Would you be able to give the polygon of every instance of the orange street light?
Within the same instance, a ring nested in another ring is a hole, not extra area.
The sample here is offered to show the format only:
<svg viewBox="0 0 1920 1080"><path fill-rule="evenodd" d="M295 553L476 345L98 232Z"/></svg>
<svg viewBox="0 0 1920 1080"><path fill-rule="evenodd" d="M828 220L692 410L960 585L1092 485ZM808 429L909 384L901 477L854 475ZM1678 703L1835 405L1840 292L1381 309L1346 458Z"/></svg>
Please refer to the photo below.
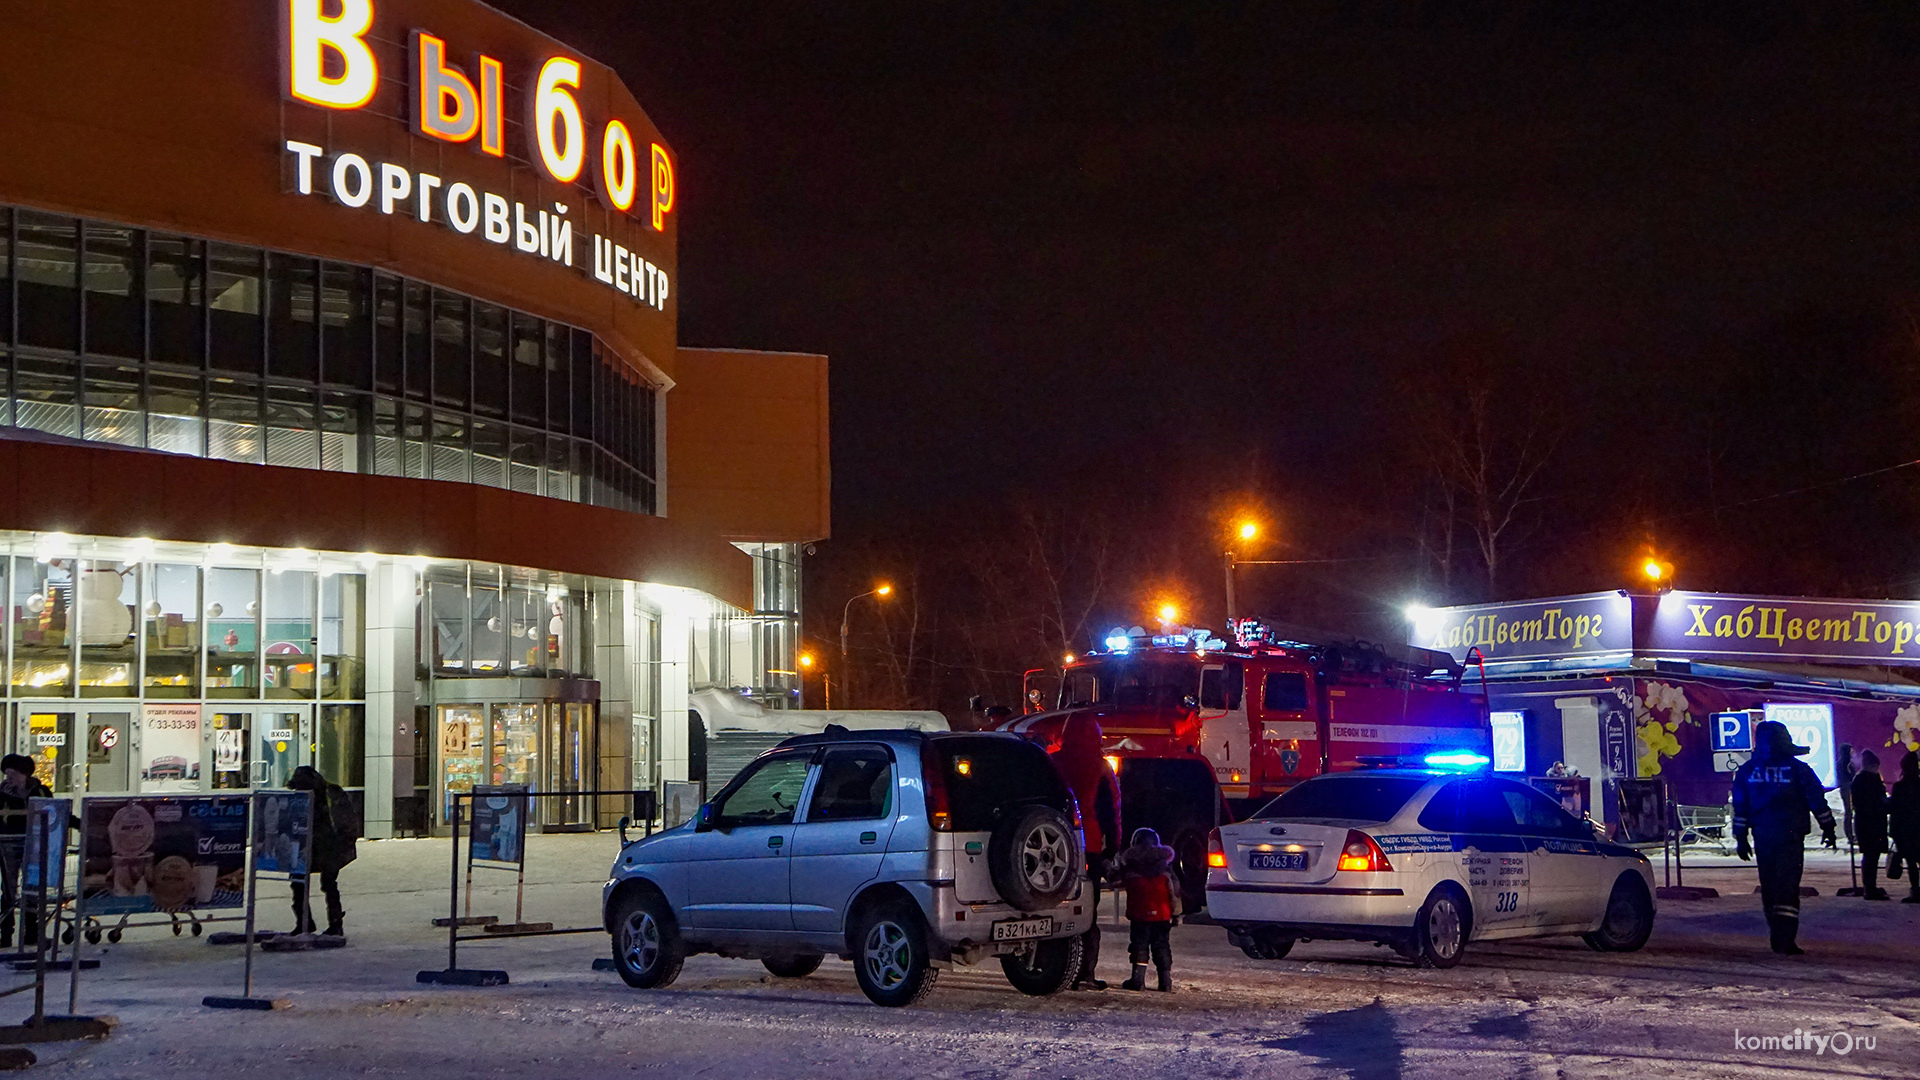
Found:
<svg viewBox="0 0 1920 1080"><path fill-rule="evenodd" d="M1157 613L1160 621L1164 624L1172 624L1179 618L1179 609L1175 604L1168 602L1160 605Z"/></svg>
<svg viewBox="0 0 1920 1080"><path fill-rule="evenodd" d="M841 674L843 684L843 697L849 696L845 688L848 683L848 644L850 609L854 601L865 597L872 596L884 599L892 595L893 587L888 583L880 583L875 588L863 593L850 597L843 607L843 618L840 630Z"/></svg>
<svg viewBox="0 0 1920 1080"><path fill-rule="evenodd" d="M1257 523L1250 521L1245 521L1240 524L1238 528L1238 535L1241 540L1253 540L1258 536L1259 530Z"/></svg>

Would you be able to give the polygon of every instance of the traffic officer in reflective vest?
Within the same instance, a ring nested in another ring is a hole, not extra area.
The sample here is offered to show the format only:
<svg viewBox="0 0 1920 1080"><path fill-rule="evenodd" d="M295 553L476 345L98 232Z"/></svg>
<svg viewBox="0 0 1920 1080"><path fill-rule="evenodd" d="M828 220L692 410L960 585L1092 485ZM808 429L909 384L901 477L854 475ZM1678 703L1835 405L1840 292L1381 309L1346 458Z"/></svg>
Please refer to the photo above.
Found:
<svg viewBox="0 0 1920 1080"><path fill-rule="evenodd" d="M1739 858L1750 861L1756 850L1763 908L1769 927L1773 952L1794 956L1803 953L1796 943L1804 846L1810 812L1820 822L1824 847L1836 848L1836 824L1818 776L1796 757L1809 753L1809 748L1795 745L1785 726L1776 721L1763 721L1754 728L1755 753L1733 774L1733 827ZM1749 846L1748 831L1753 832L1753 846Z"/></svg>

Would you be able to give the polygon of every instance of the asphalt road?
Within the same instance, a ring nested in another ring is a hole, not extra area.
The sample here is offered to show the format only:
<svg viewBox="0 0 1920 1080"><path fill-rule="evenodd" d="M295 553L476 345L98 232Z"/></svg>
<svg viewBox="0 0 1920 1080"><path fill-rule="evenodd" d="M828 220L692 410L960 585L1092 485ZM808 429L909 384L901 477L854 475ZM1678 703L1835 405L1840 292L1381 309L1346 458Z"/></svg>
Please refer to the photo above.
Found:
<svg viewBox="0 0 1920 1080"><path fill-rule="evenodd" d="M1688 883L1721 886L1723 899L1664 905L1653 941L1636 955L1599 955L1570 938L1476 946L1453 971L1419 971L1381 948L1345 943L1304 943L1284 962L1251 961L1227 946L1219 928L1195 924L1175 930L1176 993L1122 992L1124 930L1109 938L1103 972L1117 988L1034 1000L1013 992L995 967L948 970L927 1002L906 1010L877 1009L858 993L849 963L831 960L806 980L775 980L754 962L695 957L670 991L635 992L590 962L607 951L603 934L463 944L462 965L510 970L510 986L462 990L416 985L415 970L445 966L445 938L427 920L445 909L445 841L374 844L346 876L352 944L342 951L257 957L257 993L290 999L286 1011L243 1014L202 1008L202 994L238 992L240 953L152 929L131 932L81 984L80 1011L116 1015L120 1025L106 1041L38 1046L40 1075L137 1077L589 1076L901 1078L1050 1077L1403 1077L1920 1075L1920 906L1833 897L1845 865L1817 859L1808 880L1825 894L1807 902L1806 958L1778 958L1767 952L1751 869L1732 864L1689 871ZM589 922L611 846L605 837L540 839L526 914L570 925ZM1796 1030L1828 1038L1824 1050L1747 1048L1747 1037L1792 1036ZM477 909L511 915L512 892L504 879L479 897ZM285 921L277 904L262 903L265 924ZM12 997L1 1020L18 1016L23 997Z"/></svg>

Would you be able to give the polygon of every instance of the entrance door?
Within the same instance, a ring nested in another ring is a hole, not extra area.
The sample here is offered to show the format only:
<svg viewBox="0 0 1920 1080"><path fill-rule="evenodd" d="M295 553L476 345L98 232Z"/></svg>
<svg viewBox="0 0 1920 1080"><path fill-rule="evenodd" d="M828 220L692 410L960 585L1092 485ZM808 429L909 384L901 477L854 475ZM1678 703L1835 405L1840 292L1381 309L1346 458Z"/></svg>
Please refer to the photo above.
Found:
<svg viewBox="0 0 1920 1080"><path fill-rule="evenodd" d="M132 792L132 710L92 710L86 713L85 762L83 784L88 794L116 794Z"/></svg>
<svg viewBox="0 0 1920 1080"><path fill-rule="evenodd" d="M209 725L208 769L214 790L247 790L255 788L284 788L297 767L312 763L311 707L228 708L213 712Z"/></svg>
<svg viewBox="0 0 1920 1080"><path fill-rule="evenodd" d="M298 766L312 764L315 747L312 728L312 710L310 706L292 708L279 706L257 710L254 714L254 736L251 742L249 770L253 787L284 789Z"/></svg>
<svg viewBox="0 0 1920 1080"><path fill-rule="evenodd" d="M128 706L102 708L66 703L24 704L20 705L20 746L35 762L35 776L58 795L119 794L132 791L133 709Z"/></svg>
<svg viewBox="0 0 1920 1080"><path fill-rule="evenodd" d="M19 708L19 744L35 762L35 776L58 795L69 795L84 790L84 777L77 775L74 768L75 724L76 714L70 705L59 707L22 704Z"/></svg>
<svg viewBox="0 0 1920 1080"><path fill-rule="evenodd" d="M576 792L592 789L594 778L594 705L589 703L547 703L546 748L540 790L552 792ZM545 799L543 823L551 827L594 827L592 798L584 796Z"/></svg>
<svg viewBox="0 0 1920 1080"><path fill-rule="evenodd" d="M475 785L486 783L487 720L483 705L449 705L436 706L436 727L439 768L435 780L436 823L444 825L452 821L453 795L469 793Z"/></svg>
<svg viewBox="0 0 1920 1080"><path fill-rule="evenodd" d="M254 722L253 710L236 709L212 712L209 721L211 767L209 771L214 791L250 789Z"/></svg>

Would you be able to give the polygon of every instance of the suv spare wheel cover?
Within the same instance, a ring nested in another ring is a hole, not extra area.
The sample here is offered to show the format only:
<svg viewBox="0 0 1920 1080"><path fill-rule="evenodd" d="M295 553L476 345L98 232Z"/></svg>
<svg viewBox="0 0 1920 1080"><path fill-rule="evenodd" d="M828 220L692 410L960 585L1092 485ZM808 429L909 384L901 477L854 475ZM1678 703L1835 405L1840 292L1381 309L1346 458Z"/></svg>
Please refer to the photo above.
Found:
<svg viewBox="0 0 1920 1080"><path fill-rule="evenodd" d="M989 868L995 888L1005 902L1023 911L1040 911L1056 906L1072 897L1081 871L1080 840L1069 819L1059 811L1043 805L1030 805L1012 809L994 830L989 847Z"/></svg>

